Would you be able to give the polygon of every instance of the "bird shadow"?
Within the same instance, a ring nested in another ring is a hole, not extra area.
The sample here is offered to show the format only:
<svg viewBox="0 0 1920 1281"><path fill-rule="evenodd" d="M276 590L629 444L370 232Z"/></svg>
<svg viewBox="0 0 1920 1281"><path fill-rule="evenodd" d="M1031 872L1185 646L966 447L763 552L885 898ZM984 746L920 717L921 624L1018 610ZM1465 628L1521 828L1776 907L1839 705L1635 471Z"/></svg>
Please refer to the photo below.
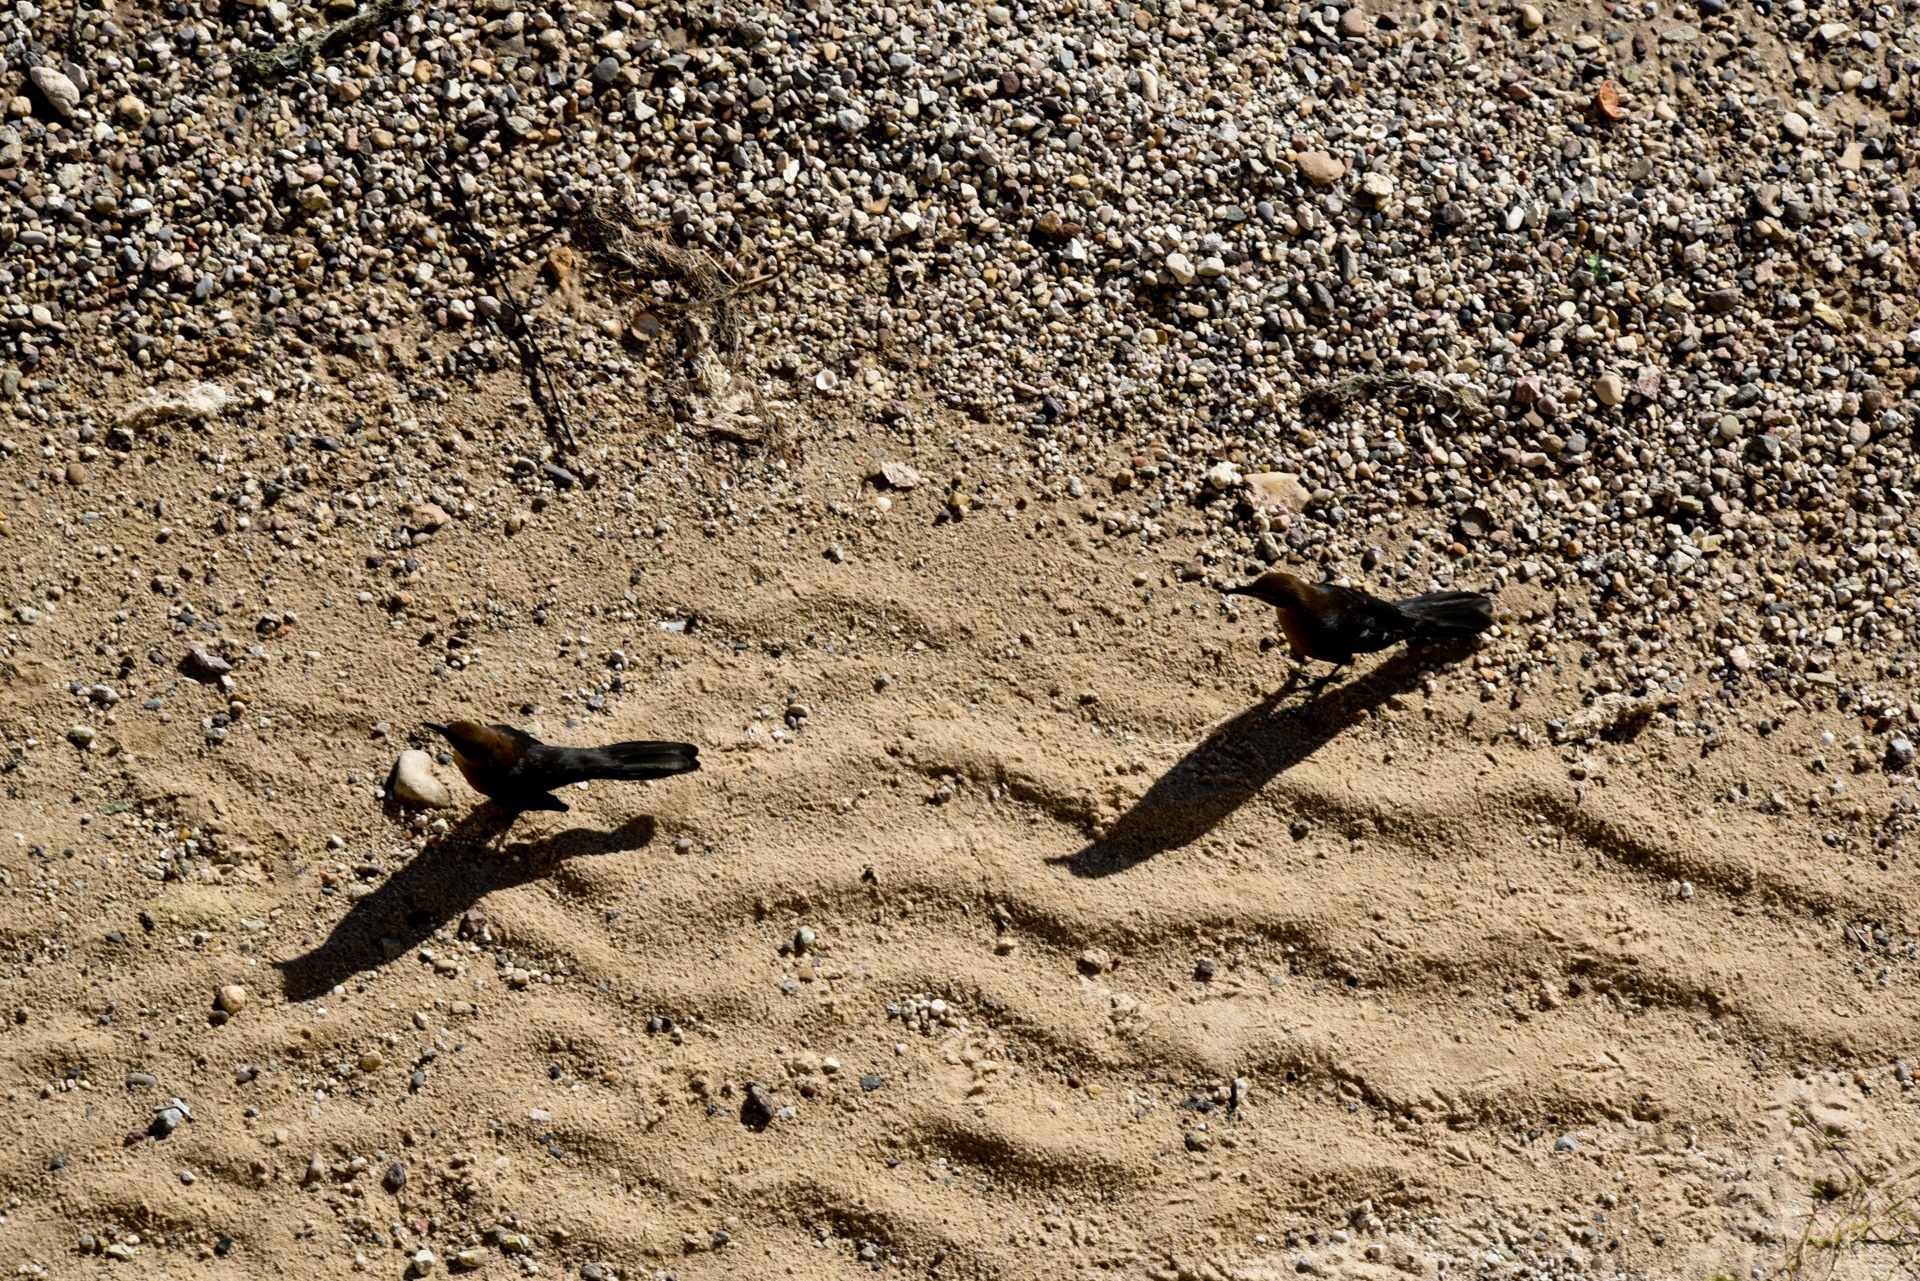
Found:
<svg viewBox="0 0 1920 1281"><path fill-rule="evenodd" d="M532 841L492 848L514 817L487 803L462 818L439 842L424 849L353 906L320 944L301 956L277 963L287 1000L301 1002L323 996L339 984L400 957L490 893L545 877L566 859L619 853L644 847L654 838L656 824L652 816L641 816L609 832L577 827Z"/></svg>
<svg viewBox="0 0 1920 1281"><path fill-rule="evenodd" d="M1075 853L1048 861L1065 866L1075 877L1100 878L1122 873L1165 851L1185 846L1210 832L1279 775L1306 759L1350 724L1356 714L1416 685L1428 664L1460 656L1471 648L1470 642L1443 642L1404 651L1354 681L1334 687L1308 702L1288 705L1284 688L1221 725L1158 780L1105 833Z"/></svg>

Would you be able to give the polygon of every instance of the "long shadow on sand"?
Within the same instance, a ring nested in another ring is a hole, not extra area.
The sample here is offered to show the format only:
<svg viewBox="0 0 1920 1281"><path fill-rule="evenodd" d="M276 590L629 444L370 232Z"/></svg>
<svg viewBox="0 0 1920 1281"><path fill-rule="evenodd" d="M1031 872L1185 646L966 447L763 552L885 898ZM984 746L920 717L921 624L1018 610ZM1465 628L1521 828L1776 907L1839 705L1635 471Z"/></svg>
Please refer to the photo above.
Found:
<svg viewBox="0 0 1920 1281"><path fill-rule="evenodd" d="M1336 687L1309 703L1288 706L1283 694L1275 694L1223 724L1148 789L1147 793L1100 838L1073 854L1056 860L1078 877L1099 878L1124 872L1164 851L1187 845L1215 828L1277 776L1301 762L1351 724L1355 714L1417 684L1426 665L1468 653L1469 645L1452 642L1403 652L1358 679Z"/></svg>
<svg viewBox="0 0 1920 1281"><path fill-rule="evenodd" d="M642 816L609 833L577 827L531 843L510 845L504 852L490 847L491 840L502 832L507 816L485 804L460 821L438 844L425 849L352 907L323 942L306 954L275 965L282 971L285 994L290 1001L312 1000L357 975L384 965L419 944L489 893L544 877L565 859L611 854L641 848L651 841L656 826L652 817Z"/></svg>

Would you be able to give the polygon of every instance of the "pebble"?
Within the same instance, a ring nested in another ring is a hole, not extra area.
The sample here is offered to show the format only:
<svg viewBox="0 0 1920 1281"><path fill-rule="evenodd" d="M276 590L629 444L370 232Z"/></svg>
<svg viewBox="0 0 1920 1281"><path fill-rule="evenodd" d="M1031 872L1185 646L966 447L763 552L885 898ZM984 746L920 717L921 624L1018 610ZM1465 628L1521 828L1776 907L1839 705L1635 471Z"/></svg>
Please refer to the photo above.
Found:
<svg viewBox="0 0 1920 1281"><path fill-rule="evenodd" d="M431 533L445 527L452 519L445 510L437 504L429 502L417 504L409 516L408 524L414 531L422 533Z"/></svg>
<svg viewBox="0 0 1920 1281"><path fill-rule="evenodd" d="M404 1188L408 1180L407 1168L401 1163L396 1161L389 1164L383 1175L382 1185L388 1193L396 1194Z"/></svg>
<svg viewBox="0 0 1920 1281"><path fill-rule="evenodd" d="M774 1120L777 1109L771 1093L763 1083L753 1082L746 1088L746 1096L740 1114L742 1123L753 1129L764 1129Z"/></svg>
<svg viewBox="0 0 1920 1281"><path fill-rule="evenodd" d="M908 464L895 461L888 461L881 464L876 474L889 487L898 490L911 490L920 484L921 477L918 471Z"/></svg>
<svg viewBox="0 0 1920 1281"><path fill-rule="evenodd" d="M138 431L148 431L163 425L178 422L197 422L217 416L226 410L233 399L220 384L200 382L181 387L170 387L156 390L131 402L119 415L119 426Z"/></svg>
<svg viewBox="0 0 1920 1281"><path fill-rule="evenodd" d="M221 987L216 994L215 1003L217 1009L230 1015L237 1015L247 1004L249 997L246 987L239 984L229 984Z"/></svg>
<svg viewBox="0 0 1920 1281"><path fill-rule="evenodd" d="M391 774L389 792L404 804L424 808L445 808L452 804L452 793L436 776L432 767L432 759L425 751L410 749L400 753Z"/></svg>
<svg viewBox="0 0 1920 1281"><path fill-rule="evenodd" d="M1316 186L1327 187L1340 180L1346 173L1345 163L1323 151L1314 150L1300 153L1297 162L1302 175Z"/></svg>
<svg viewBox="0 0 1920 1281"><path fill-rule="evenodd" d="M887 1005L888 1019L898 1019L909 1029L930 1036L945 1036L952 1032L964 1030L968 1024L953 1003L927 992L920 992Z"/></svg>
<svg viewBox="0 0 1920 1281"><path fill-rule="evenodd" d="M63 116L72 116L80 107L82 96L81 91L70 77L45 63L29 68L29 78L35 87L42 93L57 112Z"/></svg>
<svg viewBox="0 0 1920 1281"><path fill-rule="evenodd" d="M1248 501L1255 513L1269 516L1281 513L1300 514L1305 512L1311 500L1311 493L1296 474L1281 472L1260 472L1245 477Z"/></svg>
<svg viewBox="0 0 1920 1281"><path fill-rule="evenodd" d="M148 1130L155 1138L165 1138L180 1126L191 1119L191 1110L176 1096L165 1105L156 1109L154 1118Z"/></svg>
<svg viewBox="0 0 1920 1281"><path fill-rule="evenodd" d="M1099 974L1112 968L1114 963L1113 955L1104 949L1096 948L1088 948L1080 953L1077 959L1077 966L1084 973L1091 975Z"/></svg>
<svg viewBox="0 0 1920 1281"><path fill-rule="evenodd" d="M211 683L232 672L232 666L227 660L211 653L199 644L189 646L184 671L195 679Z"/></svg>

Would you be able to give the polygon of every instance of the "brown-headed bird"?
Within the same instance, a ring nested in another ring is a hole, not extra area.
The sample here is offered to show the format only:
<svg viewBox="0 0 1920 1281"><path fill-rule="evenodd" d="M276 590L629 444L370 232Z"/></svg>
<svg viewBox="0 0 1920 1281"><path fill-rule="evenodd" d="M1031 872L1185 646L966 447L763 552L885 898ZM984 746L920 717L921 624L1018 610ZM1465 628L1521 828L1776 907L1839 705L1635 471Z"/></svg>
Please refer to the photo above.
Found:
<svg viewBox="0 0 1920 1281"><path fill-rule="evenodd" d="M698 747L683 742L631 741L587 749L549 745L522 731L503 724L487 725L465 720L444 724L424 722L424 727L445 737L452 746L456 765L470 786L510 811L547 810L566 812L570 808L551 793L556 788L588 780L650 780L698 770Z"/></svg>
<svg viewBox="0 0 1920 1281"><path fill-rule="evenodd" d="M1297 657L1333 663L1335 669L1314 686L1316 690L1358 654L1374 652L1406 640L1474 637L1493 625L1492 599L1484 594L1456 591L1431 593L1396 601L1382 600L1361 590L1325 583L1313 584L1285 571L1272 571L1227 593L1249 596L1276 607L1281 629Z"/></svg>

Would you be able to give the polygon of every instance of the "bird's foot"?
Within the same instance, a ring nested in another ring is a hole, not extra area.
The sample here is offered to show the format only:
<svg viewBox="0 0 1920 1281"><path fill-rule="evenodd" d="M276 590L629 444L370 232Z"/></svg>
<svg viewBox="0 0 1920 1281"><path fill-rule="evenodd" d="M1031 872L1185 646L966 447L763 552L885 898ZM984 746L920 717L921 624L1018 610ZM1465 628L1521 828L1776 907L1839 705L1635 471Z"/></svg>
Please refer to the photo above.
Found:
<svg viewBox="0 0 1920 1281"><path fill-rule="evenodd" d="M1315 681L1307 691L1310 698L1317 697L1323 688L1336 677L1343 670L1343 666L1337 666Z"/></svg>

